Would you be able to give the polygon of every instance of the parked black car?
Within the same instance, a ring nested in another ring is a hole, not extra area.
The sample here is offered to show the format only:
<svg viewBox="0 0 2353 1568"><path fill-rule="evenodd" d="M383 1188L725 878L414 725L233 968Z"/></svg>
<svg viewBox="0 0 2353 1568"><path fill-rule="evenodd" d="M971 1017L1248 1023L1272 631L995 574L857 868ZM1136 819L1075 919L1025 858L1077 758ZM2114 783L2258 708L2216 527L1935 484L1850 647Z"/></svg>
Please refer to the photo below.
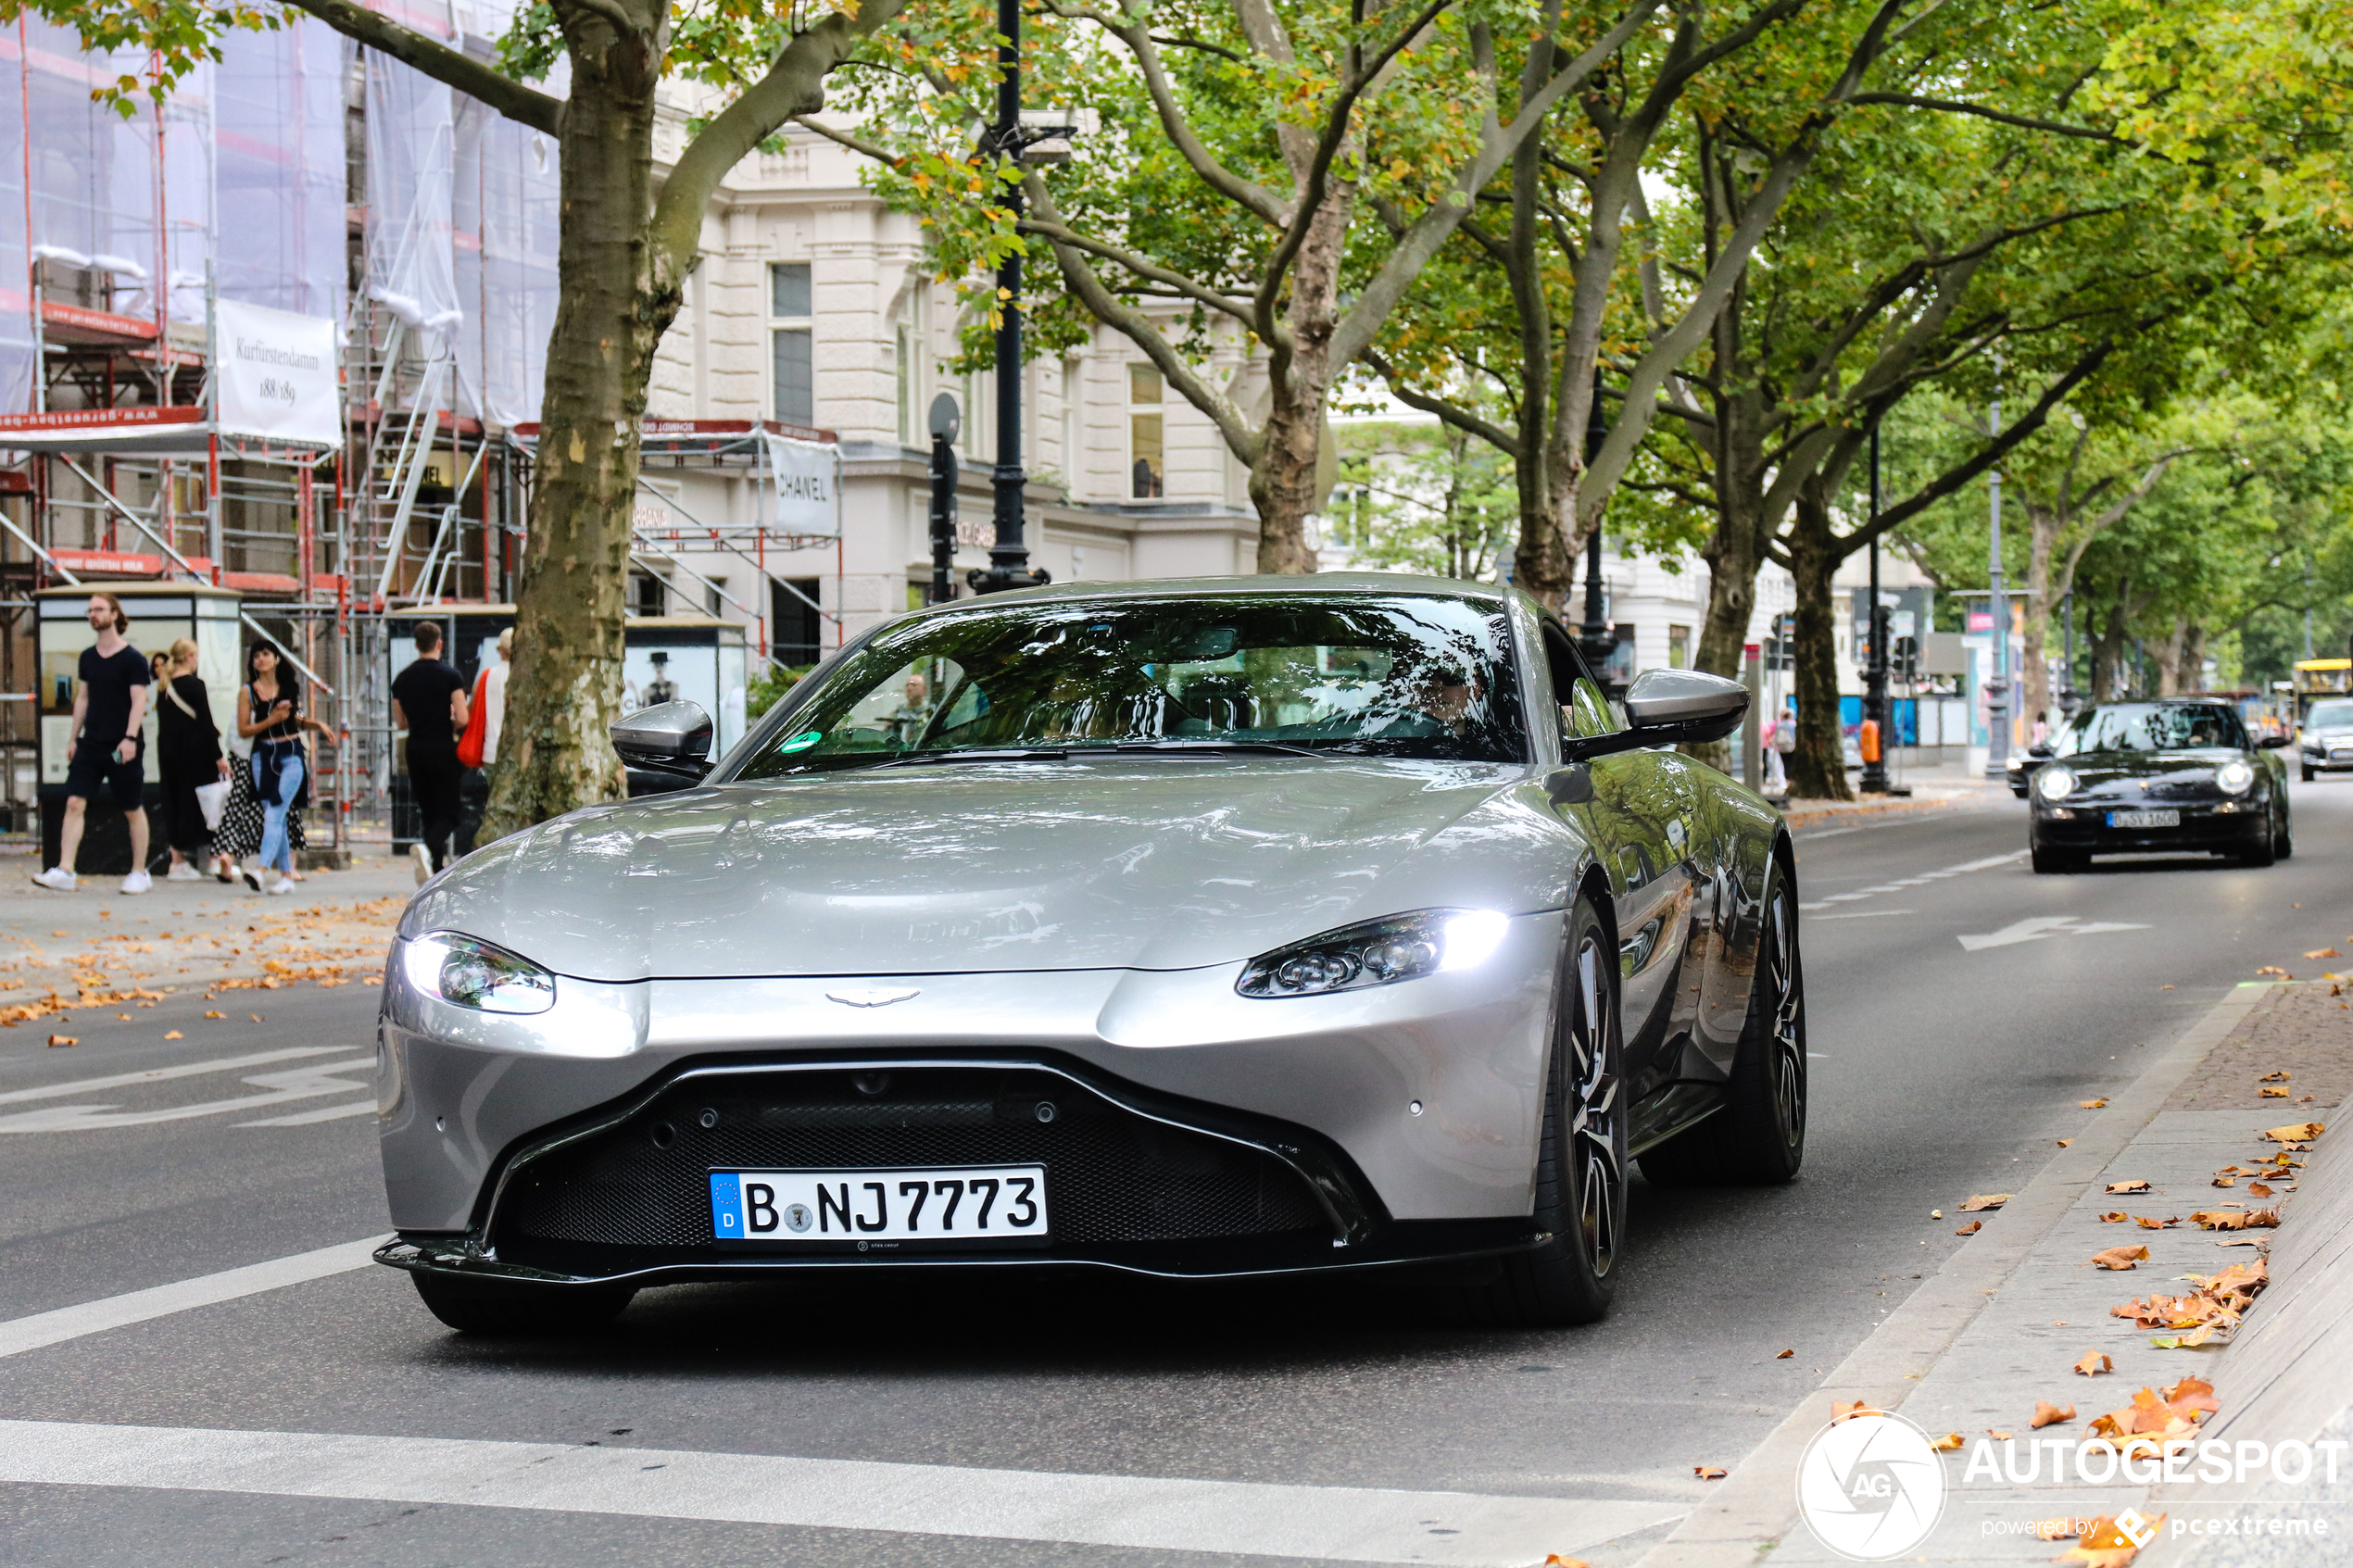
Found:
<svg viewBox="0 0 2353 1568"><path fill-rule="evenodd" d="M2277 752L2290 742L2284 736L2252 739L2235 709L2227 703L2197 700L2107 703L2080 709L2035 755L2031 785L2030 848L2036 873L2079 871L2095 853L2171 851L2231 855L2260 867L2293 852L2285 768Z"/></svg>

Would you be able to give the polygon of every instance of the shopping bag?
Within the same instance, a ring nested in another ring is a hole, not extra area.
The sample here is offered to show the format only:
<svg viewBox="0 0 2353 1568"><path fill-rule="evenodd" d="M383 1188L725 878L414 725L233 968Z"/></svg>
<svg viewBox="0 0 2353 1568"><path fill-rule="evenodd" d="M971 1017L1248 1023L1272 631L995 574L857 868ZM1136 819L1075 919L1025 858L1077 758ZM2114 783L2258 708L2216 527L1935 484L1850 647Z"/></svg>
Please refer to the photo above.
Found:
<svg viewBox="0 0 2353 1568"><path fill-rule="evenodd" d="M457 757L462 767L478 770L483 764L486 742L486 712L483 696L489 671L485 669L477 675L467 724L457 745Z"/></svg>
<svg viewBox="0 0 2353 1568"><path fill-rule="evenodd" d="M220 829L232 786L230 780L224 778L213 783L196 786L194 791L208 831L216 832Z"/></svg>

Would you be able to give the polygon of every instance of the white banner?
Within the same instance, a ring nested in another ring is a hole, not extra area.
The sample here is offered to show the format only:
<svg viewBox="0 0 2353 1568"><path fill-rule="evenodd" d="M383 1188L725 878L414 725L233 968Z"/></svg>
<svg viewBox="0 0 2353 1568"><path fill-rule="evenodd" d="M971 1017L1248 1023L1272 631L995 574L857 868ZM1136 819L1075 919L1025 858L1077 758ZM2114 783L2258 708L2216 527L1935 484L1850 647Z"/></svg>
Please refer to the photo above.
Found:
<svg viewBox="0 0 2353 1568"><path fill-rule="evenodd" d="M832 537L841 533L838 492L838 448L768 433L766 438L775 494L774 529L787 534Z"/></svg>
<svg viewBox="0 0 2353 1568"><path fill-rule="evenodd" d="M336 329L333 320L219 299L214 306L218 430L221 435L328 447L338 445L343 436L336 364Z"/></svg>

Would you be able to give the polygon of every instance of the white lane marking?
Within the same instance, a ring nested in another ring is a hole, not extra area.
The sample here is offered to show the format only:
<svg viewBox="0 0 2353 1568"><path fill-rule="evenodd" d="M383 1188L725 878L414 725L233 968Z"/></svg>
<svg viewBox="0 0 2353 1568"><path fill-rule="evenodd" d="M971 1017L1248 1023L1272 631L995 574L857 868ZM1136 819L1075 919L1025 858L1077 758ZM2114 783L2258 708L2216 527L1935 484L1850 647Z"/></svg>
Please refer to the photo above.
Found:
<svg viewBox="0 0 2353 1568"><path fill-rule="evenodd" d="M239 1127L277 1127L308 1125L334 1120L376 1114L378 1108L377 1101L371 1098L361 1101L282 1116L235 1123Z"/></svg>
<svg viewBox="0 0 2353 1568"><path fill-rule="evenodd" d="M1846 826L1794 834L1793 836L1800 842L1807 842L1855 832L1861 831L1858 826Z"/></svg>
<svg viewBox="0 0 2353 1568"><path fill-rule="evenodd" d="M1829 921L1913 914L1915 910L1899 909L1867 911L1849 911L1818 916L1818 921Z"/></svg>
<svg viewBox="0 0 2353 1568"><path fill-rule="evenodd" d="M74 1095L300 1059L338 1054L352 1048L347 1047L286 1047L266 1052L122 1073L0 1093L0 1104L61 1098Z"/></svg>
<svg viewBox="0 0 2353 1568"><path fill-rule="evenodd" d="M745 1523L1348 1562L1513 1568L1680 1518L1685 1504L1071 1474L633 1448L434 1438L0 1421L0 1481L293 1496Z"/></svg>
<svg viewBox="0 0 2353 1568"><path fill-rule="evenodd" d="M1858 900L1870 895L1868 890L1861 892L1852 892L1827 896L1821 902L1831 903Z"/></svg>
<svg viewBox="0 0 2353 1568"><path fill-rule="evenodd" d="M2072 916L2030 917L1993 934L1957 935L1957 939L1967 951L1975 951L2042 939L2056 935L2084 935L2150 929L2149 925L2139 923L2098 922L2082 922Z"/></svg>
<svg viewBox="0 0 2353 1568"><path fill-rule="evenodd" d="M1856 901L1878 895L1919 886L1937 880L2007 865L2024 858L2028 852L2022 849L1923 873L1919 876L1896 882L1874 885L1856 891L1824 896L1814 901L1801 903L1798 907L1802 913L1813 913L1841 902Z"/></svg>
<svg viewBox="0 0 2353 1568"><path fill-rule="evenodd" d="M107 1104L55 1106L0 1116L0 1135L82 1131L144 1125L258 1109L296 1099L349 1094L371 1086L336 1074L373 1069L374 1058L371 1054L333 1062L314 1062L278 1073L247 1075L242 1081L263 1090L262 1094L138 1111L121 1111Z"/></svg>
<svg viewBox="0 0 2353 1568"><path fill-rule="evenodd" d="M0 1357L9 1356L95 1333L367 1267L375 1249L392 1238L385 1236L334 1246L0 1323Z"/></svg>

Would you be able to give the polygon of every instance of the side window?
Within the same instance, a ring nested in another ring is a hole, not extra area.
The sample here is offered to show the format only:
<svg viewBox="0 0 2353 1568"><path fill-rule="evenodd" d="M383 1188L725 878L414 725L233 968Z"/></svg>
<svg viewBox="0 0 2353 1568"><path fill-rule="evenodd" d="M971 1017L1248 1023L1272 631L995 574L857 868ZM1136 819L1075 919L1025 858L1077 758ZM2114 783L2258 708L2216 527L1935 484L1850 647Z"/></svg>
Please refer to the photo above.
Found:
<svg viewBox="0 0 2353 1568"><path fill-rule="evenodd" d="M1547 621L1543 631L1544 646L1555 696L1562 699L1561 714L1564 736L1588 736L1617 733L1624 726L1596 683L1587 673L1584 664L1567 634L1556 624Z"/></svg>

